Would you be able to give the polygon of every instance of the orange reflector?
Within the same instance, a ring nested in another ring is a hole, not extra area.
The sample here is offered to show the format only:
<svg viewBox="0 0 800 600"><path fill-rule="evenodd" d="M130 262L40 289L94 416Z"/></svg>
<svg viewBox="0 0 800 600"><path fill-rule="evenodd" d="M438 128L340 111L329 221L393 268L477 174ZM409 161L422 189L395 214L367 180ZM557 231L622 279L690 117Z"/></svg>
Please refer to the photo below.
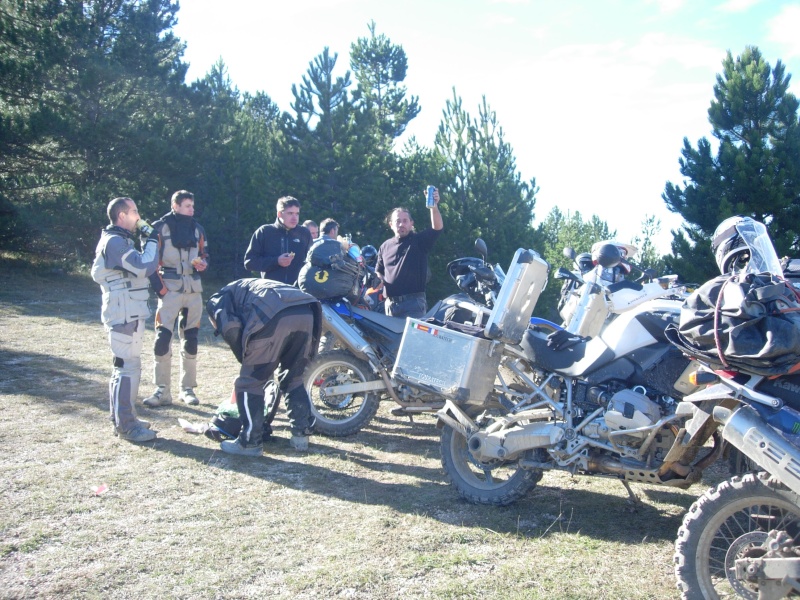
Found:
<svg viewBox="0 0 800 600"><path fill-rule="evenodd" d="M716 373L705 371L697 371L690 374L689 377L689 381L694 385L705 385L716 382L719 378Z"/></svg>

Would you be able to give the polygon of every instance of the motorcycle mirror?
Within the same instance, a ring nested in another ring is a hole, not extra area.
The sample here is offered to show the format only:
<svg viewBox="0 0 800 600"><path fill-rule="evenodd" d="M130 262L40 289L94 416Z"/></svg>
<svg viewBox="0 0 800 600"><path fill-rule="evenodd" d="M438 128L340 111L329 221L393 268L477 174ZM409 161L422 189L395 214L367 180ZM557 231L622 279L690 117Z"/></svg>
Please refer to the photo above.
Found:
<svg viewBox="0 0 800 600"><path fill-rule="evenodd" d="M576 253L572 247L565 247L563 250L563 255L569 259L574 261L576 257Z"/></svg>
<svg viewBox="0 0 800 600"><path fill-rule="evenodd" d="M595 263L598 264L604 268L610 268L614 267L620 263L622 259L621 252L617 246L610 244L603 244L592 253L592 258Z"/></svg>
<svg viewBox="0 0 800 600"><path fill-rule="evenodd" d="M475 249L483 258L485 262L488 254L488 249L486 243L481 238L477 238L475 242Z"/></svg>

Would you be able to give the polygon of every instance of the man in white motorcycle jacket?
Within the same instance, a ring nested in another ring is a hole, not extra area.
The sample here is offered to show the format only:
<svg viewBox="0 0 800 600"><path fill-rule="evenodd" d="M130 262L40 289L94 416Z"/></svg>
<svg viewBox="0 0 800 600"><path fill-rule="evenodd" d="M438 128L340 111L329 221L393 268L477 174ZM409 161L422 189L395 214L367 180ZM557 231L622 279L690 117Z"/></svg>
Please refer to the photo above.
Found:
<svg viewBox="0 0 800 600"><path fill-rule="evenodd" d="M156 438L156 433L150 429L150 423L137 419L134 402L138 394L141 371L141 355L145 321L151 314L147 304L149 293L149 277L158 267L158 239L153 230L140 216L133 200L126 197L112 199L107 208L110 224L102 232L91 271L92 277L102 288L102 308L101 319L108 334L113 358L113 368L109 386L110 417L114 425L115 434L123 439L134 442L144 442ZM138 228L144 240L142 251L137 251L132 233Z"/></svg>

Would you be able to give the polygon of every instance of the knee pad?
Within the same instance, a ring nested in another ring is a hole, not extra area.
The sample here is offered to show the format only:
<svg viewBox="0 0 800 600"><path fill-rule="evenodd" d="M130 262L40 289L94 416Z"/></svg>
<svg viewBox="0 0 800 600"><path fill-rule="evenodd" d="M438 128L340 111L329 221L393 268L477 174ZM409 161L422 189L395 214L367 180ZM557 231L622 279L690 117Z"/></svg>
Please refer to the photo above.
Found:
<svg viewBox="0 0 800 600"><path fill-rule="evenodd" d="M198 328L192 328L184 331L183 340L183 349L185 353L192 356L197 354L198 348Z"/></svg>
<svg viewBox="0 0 800 600"><path fill-rule="evenodd" d="M156 330L156 336L154 344L154 354L157 356L165 356L169 351L172 334L170 330L160 325Z"/></svg>

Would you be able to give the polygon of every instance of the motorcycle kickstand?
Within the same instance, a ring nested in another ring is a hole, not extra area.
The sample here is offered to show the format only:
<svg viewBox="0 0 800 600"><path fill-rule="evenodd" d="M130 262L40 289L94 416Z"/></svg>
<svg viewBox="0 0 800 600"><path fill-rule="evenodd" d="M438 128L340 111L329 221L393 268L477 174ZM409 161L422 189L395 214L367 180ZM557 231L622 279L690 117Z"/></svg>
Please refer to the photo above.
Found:
<svg viewBox="0 0 800 600"><path fill-rule="evenodd" d="M403 416L407 416L411 424L414 424L413 414L405 410L403 406L399 406L391 409L390 412L393 416L401 417Z"/></svg>
<svg viewBox="0 0 800 600"><path fill-rule="evenodd" d="M630 485L624 478L621 482L625 488L629 495L628 502L632 504L636 507L642 506L643 502L639 498L633 491Z"/></svg>

